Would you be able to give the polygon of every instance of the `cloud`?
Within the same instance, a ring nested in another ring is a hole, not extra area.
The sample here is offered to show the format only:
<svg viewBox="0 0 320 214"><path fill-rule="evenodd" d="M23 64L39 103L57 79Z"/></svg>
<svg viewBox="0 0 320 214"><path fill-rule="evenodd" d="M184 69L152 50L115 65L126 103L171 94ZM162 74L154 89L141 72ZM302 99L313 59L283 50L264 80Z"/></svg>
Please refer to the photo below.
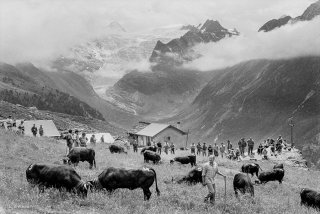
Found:
<svg viewBox="0 0 320 214"><path fill-rule="evenodd" d="M119 22L129 32L136 32L145 30L151 28L175 24L197 24L203 22L208 18L219 20L222 24L228 28L236 27L241 32L245 32L254 31L265 22L271 18L278 17L286 13L292 15L299 15L313 1L309 0L236 0L213 1L211 0L174 0L92 0L12 0L0 0L0 61L4 61L13 63L23 61L37 62L38 61L47 61L60 55L68 51L70 47L107 34L106 25L114 20Z"/></svg>
<svg viewBox="0 0 320 214"><path fill-rule="evenodd" d="M266 33L262 32L258 32L242 35L221 40L217 43L203 44L198 45L195 49L195 51L203 56L184 66L205 71L230 66L240 62L252 59L274 59L293 58L293 57L314 55L319 56L320 54L320 27L320 17L308 22L300 22L292 25L288 25Z"/></svg>

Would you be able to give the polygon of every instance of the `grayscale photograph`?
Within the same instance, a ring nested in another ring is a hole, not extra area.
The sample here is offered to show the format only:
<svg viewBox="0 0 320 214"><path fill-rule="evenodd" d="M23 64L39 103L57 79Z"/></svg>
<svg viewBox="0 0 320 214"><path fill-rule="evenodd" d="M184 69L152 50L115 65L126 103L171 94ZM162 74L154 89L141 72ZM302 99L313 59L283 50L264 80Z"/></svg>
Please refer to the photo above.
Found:
<svg viewBox="0 0 320 214"><path fill-rule="evenodd" d="M212 214L314 214L320 212L320 0L0 0L0 214Z"/></svg>

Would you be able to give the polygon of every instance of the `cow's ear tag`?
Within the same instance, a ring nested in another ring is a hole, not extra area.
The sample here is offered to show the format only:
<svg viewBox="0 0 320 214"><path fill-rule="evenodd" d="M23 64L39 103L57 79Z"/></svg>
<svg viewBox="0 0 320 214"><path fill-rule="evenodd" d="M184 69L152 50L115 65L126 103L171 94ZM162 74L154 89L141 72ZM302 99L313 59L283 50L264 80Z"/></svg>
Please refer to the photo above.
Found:
<svg viewBox="0 0 320 214"><path fill-rule="evenodd" d="M28 169L28 170L32 170L32 169L34 166L34 164L31 164Z"/></svg>
<svg viewBox="0 0 320 214"><path fill-rule="evenodd" d="M143 167L143 171L149 171L149 168L145 167Z"/></svg>
<svg viewBox="0 0 320 214"><path fill-rule="evenodd" d="M202 169L201 168L197 168L197 171L202 171Z"/></svg>

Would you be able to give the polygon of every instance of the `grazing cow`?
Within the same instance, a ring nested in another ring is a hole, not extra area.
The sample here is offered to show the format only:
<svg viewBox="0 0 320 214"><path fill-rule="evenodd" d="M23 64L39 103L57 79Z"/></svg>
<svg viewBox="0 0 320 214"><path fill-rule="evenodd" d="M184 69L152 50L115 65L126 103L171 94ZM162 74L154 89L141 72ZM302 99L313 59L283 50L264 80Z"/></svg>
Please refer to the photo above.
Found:
<svg viewBox="0 0 320 214"><path fill-rule="evenodd" d="M124 147L123 147L119 145L113 144L109 146L109 149L111 153L123 153L127 154L127 152L126 152Z"/></svg>
<svg viewBox="0 0 320 214"><path fill-rule="evenodd" d="M248 174L249 172L252 176L252 178L255 173L258 178L259 170L260 168L261 170L262 171L261 167L259 165L259 164L254 163L251 163L247 164L243 164L241 168L241 171Z"/></svg>
<svg viewBox="0 0 320 214"><path fill-rule="evenodd" d="M274 169L283 169L284 171L284 164L282 163L280 164L275 164L273 168Z"/></svg>
<svg viewBox="0 0 320 214"><path fill-rule="evenodd" d="M67 156L68 160L63 162L65 163L68 162L69 164L73 163L76 167L80 161L82 162L87 161L90 165L90 167L88 168L92 169L93 165L96 169L95 152L93 149L84 147L76 147L72 148Z"/></svg>
<svg viewBox="0 0 320 214"><path fill-rule="evenodd" d="M171 165L174 161L178 162L182 164L189 164L190 162L191 166L191 167L196 166L196 156L194 155L188 155L190 156L180 157L176 157L172 160L170 160Z"/></svg>
<svg viewBox="0 0 320 214"><path fill-rule="evenodd" d="M100 174L98 178L92 181L88 181L89 187L92 187L97 190L102 189L106 189L109 193L119 188L126 188L131 190L139 188L143 189L144 196L144 200L149 200L152 194L149 189L152 185L155 180L156 186L156 190L158 197L160 194L157 184L157 178L155 170L151 168L136 169L132 169L128 170L127 169L119 168L109 167Z"/></svg>
<svg viewBox="0 0 320 214"><path fill-rule="evenodd" d="M248 175L248 174L239 173L234 176L233 185L233 186L235 193L236 197L238 197L238 192L239 190L242 194L249 193L253 198L254 194L254 188L250 178Z"/></svg>
<svg viewBox="0 0 320 214"><path fill-rule="evenodd" d="M148 160L153 161L154 164L159 163L161 159L160 155L158 153L151 151L147 150L143 153L144 157L144 162L148 162L147 163L150 161Z"/></svg>
<svg viewBox="0 0 320 214"><path fill-rule="evenodd" d="M142 147L141 154L142 154L146 151L150 151L157 152L157 147L155 146L148 146L143 148Z"/></svg>
<svg viewBox="0 0 320 214"><path fill-rule="evenodd" d="M317 192L313 190L306 188L304 188L300 191L301 203L299 204L304 205L310 207L316 208L316 209L320 210L320 193Z"/></svg>
<svg viewBox="0 0 320 214"><path fill-rule="evenodd" d="M60 165L33 164L32 164L26 169L26 175L27 181L31 184L39 186L39 190L42 192L44 191L44 187L52 187L56 188L60 190L65 189L70 192L74 192L83 197L87 197L87 186L81 179L81 178L72 167L68 166Z"/></svg>
<svg viewBox="0 0 320 214"><path fill-rule="evenodd" d="M193 169L187 174L188 175L182 177L181 179L177 180L177 183L180 184L184 182L188 184L193 184L202 183L202 167L197 167Z"/></svg>
<svg viewBox="0 0 320 214"><path fill-rule="evenodd" d="M282 169L273 169L272 171L268 171L262 172L259 174L258 178L260 182L261 183L263 184L268 182L271 181L279 181L279 183L283 183L282 182L284 175L284 170Z"/></svg>

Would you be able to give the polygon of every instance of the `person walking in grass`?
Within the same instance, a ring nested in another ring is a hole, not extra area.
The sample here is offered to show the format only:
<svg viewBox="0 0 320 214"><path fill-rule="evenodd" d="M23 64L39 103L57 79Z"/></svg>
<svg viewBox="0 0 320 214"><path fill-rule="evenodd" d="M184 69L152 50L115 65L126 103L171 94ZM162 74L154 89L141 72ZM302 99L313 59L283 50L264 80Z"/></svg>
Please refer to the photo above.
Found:
<svg viewBox="0 0 320 214"><path fill-rule="evenodd" d="M97 142L95 135L93 134L90 139L90 144L93 146L97 145L96 144L96 140Z"/></svg>
<svg viewBox="0 0 320 214"><path fill-rule="evenodd" d="M24 121L23 120L19 123L21 124L18 126L19 133L23 135L24 135L25 129L24 125Z"/></svg>
<svg viewBox="0 0 320 214"><path fill-rule="evenodd" d="M202 148L202 154L203 156L207 156L207 146L205 142L204 141Z"/></svg>
<svg viewBox="0 0 320 214"><path fill-rule="evenodd" d="M226 180L226 176L219 171L217 162L215 161L215 157L212 155L210 155L209 158L209 162L205 163L203 167L202 176L202 182L203 186L207 186L208 190L208 194L204 199L205 204L210 198L210 203L214 205L215 201L216 186L215 185L215 178L216 174L217 174L225 178Z"/></svg>
<svg viewBox="0 0 320 214"><path fill-rule="evenodd" d="M39 130L39 135L42 137L44 134L44 130L42 125L40 125Z"/></svg>
<svg viewBox="0 0 320 214"><path fill-rule="evenodd" d="M253 155L254 142L251 137L247 142L248 148L248 155Z"/></svg>
<svg viewBox="0 0 320 214"><path fill-rule="evenodd" d="M77 130L75 130L74 143L73 141L74 145L72 146L76 147L79 147L80 145L80 138L79 131Z"/></svg>
<svg viewBox="0 0 320 214"><path fill-rule="evenodd" d="M73 145L72 130L70 129L66 137L66 142L68 150L67 153L69 153L73 146Z"/></svg>
<svg viewBox="0 0 320 214"><path fill-rule="evenodd" d="M215 142L214 149L214 156L217 157L218 157L219 153L218 154L219 148L219 147Z"/></svg>

